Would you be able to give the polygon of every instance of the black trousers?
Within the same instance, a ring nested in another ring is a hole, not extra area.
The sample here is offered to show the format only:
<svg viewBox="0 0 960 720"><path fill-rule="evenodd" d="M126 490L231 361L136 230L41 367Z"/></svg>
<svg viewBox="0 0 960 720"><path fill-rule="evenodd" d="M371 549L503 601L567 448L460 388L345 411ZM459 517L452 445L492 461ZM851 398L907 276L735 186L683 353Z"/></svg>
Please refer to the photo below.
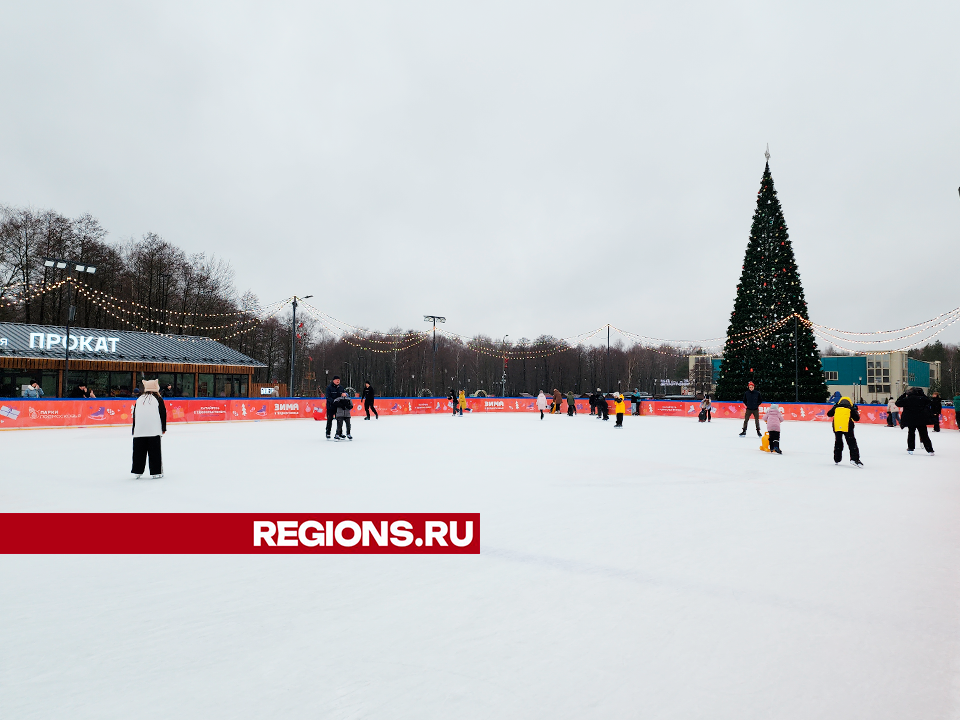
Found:
<svg viewBox="0 0 960 720"><path fill-rule="evenodd" d="M768 431L769 435L769 442L771 449L779 449L780 431Z"/></svg>
<svg viewBox="0 0 960 720"><path fill-rule="evenodd" d="M161 436L151 436L147 437L133 437L133 443L132 474L143 474L149 456L149 470L151 475L157 475L162 473L161 441Z"/></svg>
<svg viewBox="0 0 960 720"><path fill-rule="evenodd" d="M854 427L851 423L849 430L845 432L839 431L835 431L834 459L837 464L842 460L843 450L843 442L845 437L850 454L850 459L856 462L860 460L858 445L854 435Z"/></svg>
<svg viewBox="0 0 960 720"><path fill-rule="evenodd" d="M915 432L919 434L922 445L927 452L933 452L932 444L931 442L925 425L920 425L918 426L908 426L907 447L911 451L915 449Z"/></svg>
<svg viewBox="0 0 960 720"><path fill-rule="evenodd" d="M616 416L616 426L622 426L623 418L624 414L622 413L617 413Z"/></svg>
<svg viewBox="0 0 960 720"><path fill-rule="evenodd" d="M369 419L371 410L372 410L374 414L378 419L378 413L374 406L374 400L364 400L364 406L365 410L367 419Z"/></svg>
<svg viewBox="0 0 960 720"><path fill-rule="evenodd" d="M576 407L574 403L572 403L568 402L567 407L567 412L568 416L572 416L575 415L576 411Z"/></svg>
<svg viewBox="0 0 960 720"><path fill-rule="evenodd" d="M609 420L609 408L607 403L603 402L597 406L597 412L598 418L601 414L604 420Z"/></svg>
<svg viewBox="0 0 960 720"><path fill-rule="evenodd" d="M748 408L745 414L744 421L742 429L742 433L746 432L750 416L753 415L755 422L756 430L758 435L762 435L759 424L759 409L752 409Z"/></svg>
<svg viewBox="0 0 960 720"><path fill-rule="evenodd" d="M326 437L330 437L332 426L334 419L336 411L332 404L328 402L326 408L326 424L325 431Z"/></svg>
<svg viewBox="0 0 960 720"><path fill-rule="evenodd" d="M342 429L345 422L346 425L346 434L349 435L351 434L351 418L347 417L341 418L336 418L337 426L337 435L343 435Z"/></svg>
<svg viewBox="0 0 960 720"><path fill-rule="evenodd" d="M934 420L934 432L940 432L940 417L941 416L937 415Z"/></svg>

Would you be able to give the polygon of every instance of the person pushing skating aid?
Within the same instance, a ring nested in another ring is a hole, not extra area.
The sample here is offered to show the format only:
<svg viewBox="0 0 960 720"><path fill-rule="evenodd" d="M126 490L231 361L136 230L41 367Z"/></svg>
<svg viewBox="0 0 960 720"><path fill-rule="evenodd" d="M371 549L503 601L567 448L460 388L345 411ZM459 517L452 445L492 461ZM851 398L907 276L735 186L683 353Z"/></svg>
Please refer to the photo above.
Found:
<svg viewBox="0 0 960 720"><path fill-rule="evenodd" d="M766 414L766 421L769 438L770 452L778 454L782 454L780 447L781 425L783 418L782 412L777 404L772 404Z"/></svg>

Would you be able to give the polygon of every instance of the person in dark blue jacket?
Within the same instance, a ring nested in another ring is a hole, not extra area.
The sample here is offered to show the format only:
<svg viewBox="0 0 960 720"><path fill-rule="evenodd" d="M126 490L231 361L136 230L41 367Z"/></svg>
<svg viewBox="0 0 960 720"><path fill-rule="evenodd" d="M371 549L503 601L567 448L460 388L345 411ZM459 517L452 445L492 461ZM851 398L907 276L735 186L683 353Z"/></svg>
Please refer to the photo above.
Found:
<svg viewBox="0 0 960 720"><path fill-rule="evenodd" d="M341 380L339 376L334 376L331 383L327 387L325 392L326 406L326 426L325 431L326 439L330 440L332 427L336 411L335 403L341 396L343 392L341 385Z"/></svg>
<svg viewBox="0 0 960 720"><path fill-rule="evenodd" d="M759 391L755 389L754 383L751 380L748 384L748 390L745 392L743 400L746 408L742 430L739 437L745 437L749 420L752 414L755 421L756 430L758 437L762 437L762 433L759 425L759 408L762 402L762 397Z"/></svg>

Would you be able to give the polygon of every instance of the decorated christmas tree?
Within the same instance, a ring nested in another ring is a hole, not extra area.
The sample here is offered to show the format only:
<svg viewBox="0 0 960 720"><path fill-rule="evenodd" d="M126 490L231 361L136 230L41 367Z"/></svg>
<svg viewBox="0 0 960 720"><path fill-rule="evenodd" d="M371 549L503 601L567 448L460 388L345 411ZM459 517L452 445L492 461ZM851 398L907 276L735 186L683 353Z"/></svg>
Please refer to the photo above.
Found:
<svg viewBox="0 0 960 720"><path fill-rule="evenodd" d="M741 400L749 380L754 382L766 401L791 401L824 402L828 394L822 371L820 355L811 329L803 321L808 319L808 311L791 243L770 170L769 152L758 195L757 204L720 366L716 395L719 400Z"/></svg>

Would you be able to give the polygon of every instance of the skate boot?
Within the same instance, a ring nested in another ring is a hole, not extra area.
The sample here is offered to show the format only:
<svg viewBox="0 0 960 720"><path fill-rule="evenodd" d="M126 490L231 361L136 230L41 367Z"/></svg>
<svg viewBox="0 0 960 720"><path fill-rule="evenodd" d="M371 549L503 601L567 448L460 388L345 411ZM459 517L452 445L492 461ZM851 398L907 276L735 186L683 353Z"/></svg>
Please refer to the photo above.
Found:
<svg viewBox="0 0 960 720"><path fill-rule="evenodd" d="M151 475L151 478L154 479L158 479L163 478L163 473L161 473L159 474Z"/></svg>
<svg viewBox="0 0 960 720"><path fill-rule="evenodd" d="M348 434L347 433L346 438L347 440L351 440L352 442L352 435Z"/></svg>
<svg viewBox="0 0 960 720"><path fill-rule="evenodd" d="M850 460L850 464L858 468L862 468L864 467L863 463L858 460Z"/></svg>

